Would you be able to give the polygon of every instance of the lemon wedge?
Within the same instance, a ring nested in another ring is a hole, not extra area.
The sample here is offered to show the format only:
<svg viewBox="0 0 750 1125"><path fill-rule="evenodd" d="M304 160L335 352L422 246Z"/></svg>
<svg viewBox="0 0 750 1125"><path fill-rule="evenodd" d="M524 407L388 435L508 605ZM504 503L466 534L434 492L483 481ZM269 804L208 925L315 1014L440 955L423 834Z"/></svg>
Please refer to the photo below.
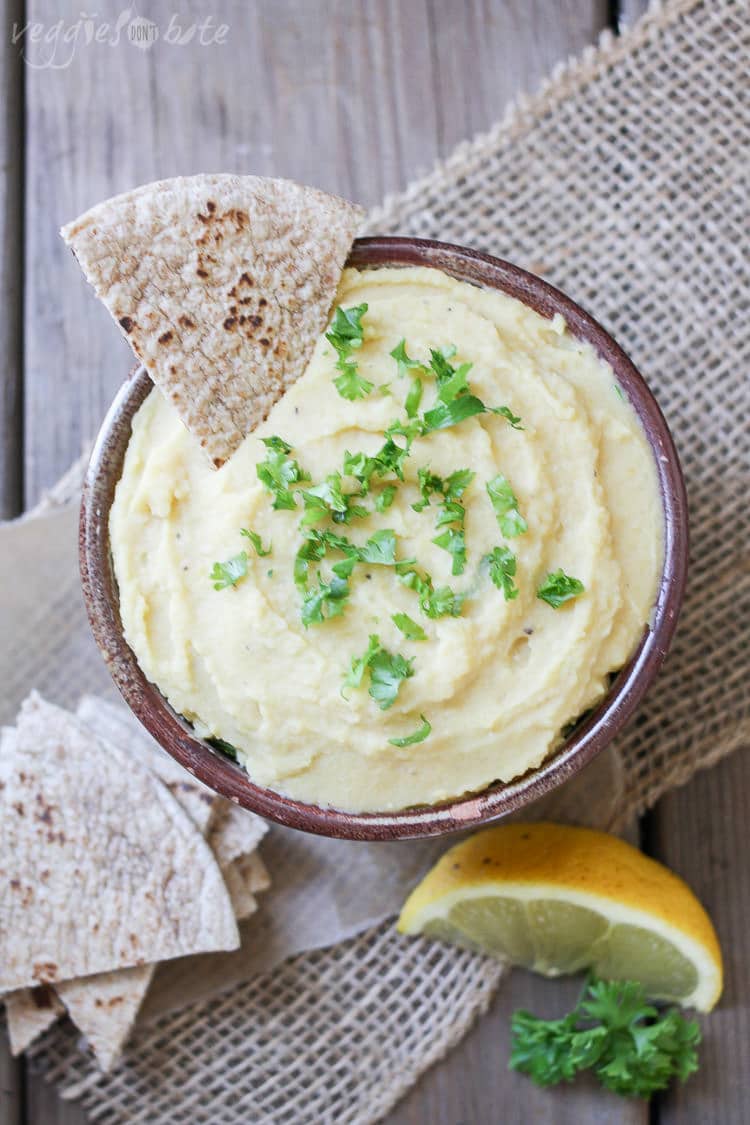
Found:
<svg viewBox="0 0 750 1125"><path fill-rule="evenodd" d="M543 822L504 825L484 830L450 849L412 892L401 912L397 928L404 934L424 934L487 953L551 977L591 968L600 978L638 980L651 998L669 1000L707 1012L716 1004L722 989L722 958L717 936L708 915L684 880L617 837L592 830Z"/></svg>

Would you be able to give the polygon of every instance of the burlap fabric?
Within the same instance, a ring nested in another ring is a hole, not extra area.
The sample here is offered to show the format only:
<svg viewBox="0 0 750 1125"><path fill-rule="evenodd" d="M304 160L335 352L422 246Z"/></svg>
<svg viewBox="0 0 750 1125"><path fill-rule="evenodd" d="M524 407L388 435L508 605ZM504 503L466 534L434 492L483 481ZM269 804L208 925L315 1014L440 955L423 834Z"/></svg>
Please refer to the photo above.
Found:
<svg viewBox="0 0 750 1125"><path fill-rule="evenodd" d="M372 214L369 229L434 237L480 247L541 273L592 310L627 348L655 390L677 439L688 483L692 523L692 572L680 631L658 685L619 744L626 776L617 816L621 824L673 787L750 739L748 624L750 617L750 336L748 329L750 234L747 213L750 142L750 17L742 0L678 0L653 11L620 41L607 37L578 63L561 68L536 98L517 104L491 133L459 148L443 165ZM73 1031L59 1027L35 1050L36 1063L70 1095L81 1095L95 1121L174 1125L182 1123L368 1123L381 1117L423 1070L455 1043L492 994L502 969L475 955L402 940L386 925L329 950L303 955L223 996L140 1029L119 1069L103 1080L75 1050Z"/></svg>

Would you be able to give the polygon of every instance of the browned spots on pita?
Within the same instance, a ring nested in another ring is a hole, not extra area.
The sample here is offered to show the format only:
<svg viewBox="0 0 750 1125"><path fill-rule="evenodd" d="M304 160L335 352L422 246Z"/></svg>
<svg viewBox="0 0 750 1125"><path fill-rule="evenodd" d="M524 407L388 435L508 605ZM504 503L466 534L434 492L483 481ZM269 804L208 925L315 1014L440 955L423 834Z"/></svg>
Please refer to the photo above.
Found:
<svg viewBox="0 0 750 1125"><path fill-rule="evenodd" d="M206 204L206 209L211 213L216 212L216 205L214 201L208 200Z"/></svg>
<svg viewBox="0 0 750 1125"><path fill-rule="evenodd" d="M202 266L198 266L196 270L197 276L203 279L208 278L209 274Z"/></svg>
<svg viewBox="0 0 750 1125"><path fill-rule="evenodd" d="M130 333L136 325L130 316L124 316L119 319L120 325L126 333Z"/></svg>
<svg viewBox="0 0 750 1125"><path fill-rule="evenodd" d="M158 342L163 345L169 344L173 338L173 333L171 330L167 330L158 337Z"/></svg>
<svg viewBox="0 0 750 1125"><path fill-rule="evenodd" d="M270 340L264 337L259 340L260 345L266 350L270 346Z"/></svg>
<svg viewBox="0 0 750 1125"><path fill-rule="evenodd" d="M189 316L185 314L181 314L179 318L179 322L182 327L188 329L196 327L195 323Z"/></svg>
<svg viewBox="0 0 750 1125"><path fill-rule="evenodd" d="M223 323L223 327L228 331L232 331L236 327L237 323L237 319L233 316L230 316L225 319Z"/></svg>
<svg viewBox="0 0 750 1125"><path fill-rule="evenodd" d="M33 978L41 983L52 983L57 979L58 967L56 963L52 962L34 962L32 969Z"/></svg>

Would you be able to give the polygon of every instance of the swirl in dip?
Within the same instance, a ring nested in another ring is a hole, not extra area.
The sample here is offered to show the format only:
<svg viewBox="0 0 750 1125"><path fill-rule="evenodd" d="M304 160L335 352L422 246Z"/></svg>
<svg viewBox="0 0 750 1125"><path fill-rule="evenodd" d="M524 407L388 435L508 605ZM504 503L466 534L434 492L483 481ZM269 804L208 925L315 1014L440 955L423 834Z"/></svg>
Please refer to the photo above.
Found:
<svg viewBox="0 0 750 1125"><path fill-rule="evenodd" d="M615 383L612 370L557 317L551 321L501 292L480 289L428 268L344 272L338 295L339 308L361 307L362 346L338 349L322 337L305 373L220 471L213 471L167 401L155 390L138 410L110 518L110 536L125 636L146 675L202 735L229 742L255 782L300 800L352 811L387 811L437 802L514 778L540 763L561 738L561 730L605 695L609 674L627 662L649 618L662 560L662 517L654 461L637 418ZM470 393L488 409L436 429L419 420L442 421L454 416L455 402ZM292 495L294 507L272 507L279 494L256 471L265 462ZM334 382L343 375L343 390L372 383L364 397L345 399ZM406 431L392 434L391 458L377 459L394 420ZM391 358L404 339L404 355L422 368ZM336 511L336 494L345 494L345 512ZM415 408L415 380L422 384L422 400ZM400 460L404 481L387 468ZM284 443L262 443L277 434Z"/></svg>

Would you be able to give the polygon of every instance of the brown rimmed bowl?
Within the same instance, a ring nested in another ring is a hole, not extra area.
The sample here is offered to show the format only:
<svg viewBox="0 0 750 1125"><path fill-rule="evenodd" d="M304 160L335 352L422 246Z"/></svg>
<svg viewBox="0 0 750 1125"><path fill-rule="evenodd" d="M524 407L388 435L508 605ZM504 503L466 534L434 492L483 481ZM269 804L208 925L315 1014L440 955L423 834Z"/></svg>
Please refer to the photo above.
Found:
<svg viewBox="0 0 750 1125"><path fill-rule="evenodd" d="M356 240L347 264L361 268L419 265L439 269L460 280L510 294L548 318L560 312L574 336L591 344L600 357L610 364L619 385L640 418L656 465L664 522L664 559L653 613L634 654L616 678L603 701L541 765L509 783L495 783L482 792L430 806L417 807L389 813L350 813L300 802L253 783L243 768L199 737L142 672L123 635L108 537L109 514L130 436L133 416L153 386L143 367L135 369L114 400L98 436L85 479L80 515L80 564L84 596L94 636L116 684L129 706L158 743L188 770L216 792L265 817L291 827L328 836L362 840L388 840L444 834L489 823L533 801L568 780L607 746L630 718L660 668L673 635L684 592L688 550L688 521L685 489L678 457L663 415L649 389L627 355L593 318L564 294L537 277L505 261L458 246L410 238L375 237Z"/></svg>

